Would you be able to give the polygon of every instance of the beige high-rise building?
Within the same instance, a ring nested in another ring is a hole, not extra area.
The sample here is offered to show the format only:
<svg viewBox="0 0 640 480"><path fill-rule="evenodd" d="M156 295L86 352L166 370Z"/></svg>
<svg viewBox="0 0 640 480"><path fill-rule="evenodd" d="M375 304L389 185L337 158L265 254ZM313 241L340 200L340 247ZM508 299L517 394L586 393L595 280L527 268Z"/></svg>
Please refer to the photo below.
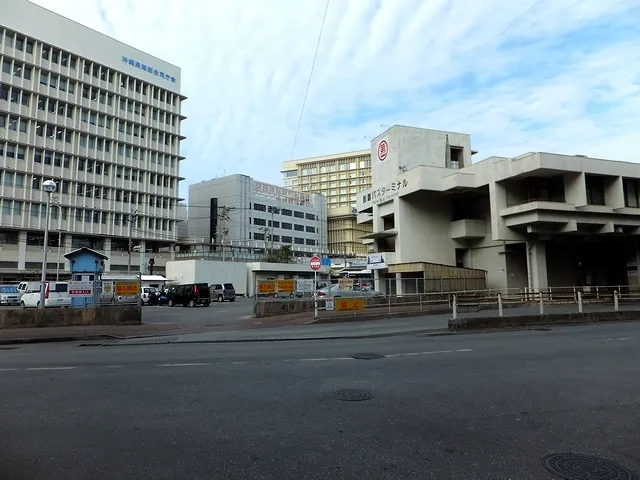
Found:
<svg viewBox="0 0 640 480"><path fill-rule="evenodd" d="M371 233L371 224L357 224L355 207L358 193L371 187L371 151L367 149L357 151L314 157L283 162L282 169L284 186L301 192L323 194L327 197L328 239L329 254L352 255L364 255L367 251L360 237Z"/></svg>

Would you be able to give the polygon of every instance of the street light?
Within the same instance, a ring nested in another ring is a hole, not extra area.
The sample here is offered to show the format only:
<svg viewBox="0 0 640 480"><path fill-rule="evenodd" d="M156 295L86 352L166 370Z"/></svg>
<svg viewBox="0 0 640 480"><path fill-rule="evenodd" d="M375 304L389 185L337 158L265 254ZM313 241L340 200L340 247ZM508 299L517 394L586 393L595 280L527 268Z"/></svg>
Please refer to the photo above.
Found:
<svg viewBox="0 0 640 480"><path fill-rule="evenodd" d="M57 188L57 184L52 180L47 180L42 183L42 189L47 193L46 216L45 221L44 244L43 258L41 279L40 296L39 308L44 308L45 306L46 271L47 265L48 241L49 226L51 194L55 192Z"/></svg>

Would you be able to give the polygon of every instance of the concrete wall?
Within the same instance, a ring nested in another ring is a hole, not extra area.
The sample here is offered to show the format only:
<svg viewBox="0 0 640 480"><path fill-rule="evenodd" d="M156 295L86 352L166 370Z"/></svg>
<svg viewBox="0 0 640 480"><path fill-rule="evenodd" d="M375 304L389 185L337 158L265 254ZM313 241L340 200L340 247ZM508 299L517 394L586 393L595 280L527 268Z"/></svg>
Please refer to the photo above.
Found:
<svg viewBox="0 0 640 480"><path fill-rule="evenodd" d="M180 260L167 262L167 273L166 277L169 282L186 283L198 283L205 282L209 284L218 283L233 283L238 295L248 295L247 282L247 264L242 262L228 262L204 260Z"/></svg>
<svg viewBox="0 0 640 480"><path fill-rule="evenodd" d="M0 309L0 328L35 327L76 326L107 325L137 325L142 323L142 312L139 306L115 306L113 307L89 308L63 308L31 309Z"/></svg>

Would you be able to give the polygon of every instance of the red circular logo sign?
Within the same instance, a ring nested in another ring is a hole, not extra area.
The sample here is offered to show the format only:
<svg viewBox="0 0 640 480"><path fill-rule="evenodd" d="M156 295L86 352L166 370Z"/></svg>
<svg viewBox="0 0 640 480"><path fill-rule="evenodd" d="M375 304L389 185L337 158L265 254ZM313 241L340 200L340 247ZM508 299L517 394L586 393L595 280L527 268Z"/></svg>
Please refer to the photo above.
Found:
<svg viewBox="0 0 640 480"><path fill-rule="evenodd" d="M384 161L386 158L388 154L388 144L386 140L383 140L379 143L378 148L378 157L380 161Z"/></svg>
<svg viewBox="0 0 640 480"><path fill-rule="evenodd" d="M318 256L312 256L309 261L310 268L315 271L319 270L321 267L321 258Z"/></svg>

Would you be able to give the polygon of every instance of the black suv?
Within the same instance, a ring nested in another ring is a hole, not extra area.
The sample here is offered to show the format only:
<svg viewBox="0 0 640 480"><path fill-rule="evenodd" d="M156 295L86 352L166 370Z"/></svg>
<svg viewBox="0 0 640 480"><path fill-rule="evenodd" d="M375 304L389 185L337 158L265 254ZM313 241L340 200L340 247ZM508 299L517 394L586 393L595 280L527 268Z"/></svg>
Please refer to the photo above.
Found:
<svg viewBox="0 0 640 480"><path fill-rule="evenodd" d="M168 306L182 305L192 307L199 305L209 306L211 301L211 296L209 287L207 283L199 283L195 284L187 284L179 285L170 291L168 295Z"/></svg>

